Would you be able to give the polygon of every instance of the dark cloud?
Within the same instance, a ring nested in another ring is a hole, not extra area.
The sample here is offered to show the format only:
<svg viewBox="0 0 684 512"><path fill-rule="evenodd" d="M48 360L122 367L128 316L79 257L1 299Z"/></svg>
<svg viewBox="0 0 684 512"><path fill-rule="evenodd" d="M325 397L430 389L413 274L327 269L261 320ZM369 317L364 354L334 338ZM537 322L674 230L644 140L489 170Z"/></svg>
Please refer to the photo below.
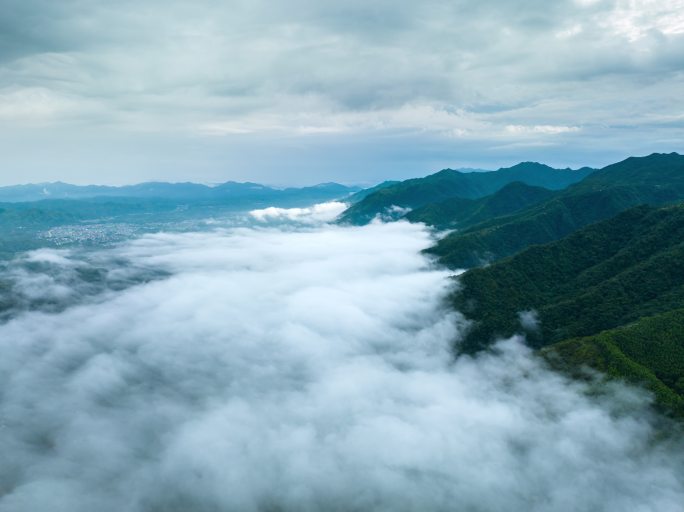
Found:
<svg viewBox="0 0 684 512"><path fill-rule="evenodd" d="M116 139L123 142L125 153L138 153L138 141L166 140L166 155L151 142L141 151L147 164L121 170L119 177L108 171L109 181L156 177L164 172L163 159L193 161L187 146L214 145L217 156L194 169L185 164L185 177L195 174L205 180L241 178L241 167L269 168L274 182L278 169L246 152L235 151L237 135L247 135L250 146L278 146L284 138L288 145L309 148L297 160L301 166L325 156L326 146L337 143L311 135L372 137L380 143L373 178L391 177L392 163L379 155L397 151L393 132L412 132L414 145L427 133L442 152L451 148L450 165L499 164L498 158L481 156L479 163L461 156L461 147L528 147L511 153L513 159L538 158L544 154L528 148L556 145L558 160L581 154L590 165L593 151L583 148L584 134L599 135L605 152L619 156L633 144L610 126L623 123L624 112L630 111L629 123L641 130L641 141L662 151L682 148L662 146L662 137L653 135L652 118L680 112L684 44L681 0L520 2L431 1L401 4L383 1L320 2L305 0L284 3L235 1L163 2L156 0L108 2L5 0L0 30L0 117L6 126L32 129L35 147L49 145L50 138L69 131L75 138L97 136L103 154L117 159ZM86 180L97 160L64 145L37 162L13 148L17 144L3 136L7 164L33 176ZM329 163L319 167L319 179L346 179ZM560 130L538 131L537 126L578 127L572 138L559 139ZM72 170L60 177L47 166L55 164ZM310 173L292 176L290 181L316 181ZM431 170L425 158L413 173ZM510 132L508 125L525 125L531 129ZM671 128L668 140L682 135L678 129ZM218 142L199 140L219 136Z"/></svg>

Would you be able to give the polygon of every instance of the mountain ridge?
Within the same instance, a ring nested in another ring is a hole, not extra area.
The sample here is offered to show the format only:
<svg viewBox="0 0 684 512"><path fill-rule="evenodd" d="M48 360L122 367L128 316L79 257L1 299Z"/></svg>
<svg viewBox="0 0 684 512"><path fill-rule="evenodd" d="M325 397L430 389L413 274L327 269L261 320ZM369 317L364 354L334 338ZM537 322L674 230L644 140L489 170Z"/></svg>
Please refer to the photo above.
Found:
<svg viewBox="0 0 684 512"><path fill-rule="evenodd" d="M684 156L675 153L665 154L654 154L644 157L633 157L605 167L550 197L547 201L532 206L510 215L493 218L445 237L426 252L437 256L444 265L454 268L467 268L494 261L514 254L531 245L551 242L562 238L585 226L611 217L629 208L642 204L658 205L672 203L684 199Z"/></svg>
<svg viewBox="0 0 684 512"><path fill-rule="evenodd" d="M487 266L468 270L457 278L459 285L449 298L451 306L472 321L470 329L456 347L457 352L471 354L491 348L498 339L524 333L526 343L546 357L560 369L575 376L581 376L584 365L609 376L642 384L655 393L660 406L684 418L684 314L684 210L684 203L656 208L645 205L634 207L604 221L589 225L558 241L530 247L520 253Z"/></svg>
<svg viewBox="0 0 684 512"><path fill-rule="evenodd" d="M492 218L510 214L554 196L555 192L545 188L532 186L519 181L515 181L506 185L491 195L476 199L451 198L437 203L432 203L413 210L402 217L411 222L421 222L439 229L462 229L485 221Z"/></svg>
<svg viewBox="0 0 684 512"><path fill-rule="evenodd" d="M211 186L192 182L167 182L153 181L121 186L99 185L76 185L57 181L48 183L33 183L0 187L0 202L27 202L45 199L91 199L103 197L115 197L169 199L219 199L238 196L247 197L261 195L274 197L301 194L319 195L323 192L327 198L344 197L360 191L360 187L348 186L330 182L304 187L294 187L278 188L251 182L241 182L229 181Z"/></svg>
<svg viewBox="0 0 684 512"><path fill-rule="evenodd" d="M544 187L550 189L561 189L586 177L595 170L586 167L577 170L557 169L535 162L522 162L511 167L488 172L476 173L465 173L450 169L444 169L426 177L407 180L376 190L351 206L341 215L339 222L358 225L367 223L377 216L382 216L392 209L399 211L408 208L413 209L452 198L477 199L492 194L511 182L520 181L528 185Z"/></svg>

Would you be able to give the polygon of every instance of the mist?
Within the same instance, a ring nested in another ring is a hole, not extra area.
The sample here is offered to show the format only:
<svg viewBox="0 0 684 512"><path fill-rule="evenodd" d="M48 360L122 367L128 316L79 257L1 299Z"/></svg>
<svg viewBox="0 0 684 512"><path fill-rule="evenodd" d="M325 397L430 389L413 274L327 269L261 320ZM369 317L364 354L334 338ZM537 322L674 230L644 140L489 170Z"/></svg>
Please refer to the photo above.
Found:
<svg viewBox="0 0 684 512"><path fill-rule="evenodd" d="M678 511L684 502L684 463L680 445L657 439L656 421L650 411L651 396L619 383L591 393L591 384L571 381L549 370L518 338L502 340L490 354L455 358L453 349L469 322L444 304L455 281L419 252L434 242L423 226L399 222L347 228L321 224L335 207L296 211L264 210L252 213L258 227L223 228L205 232L152 234L102 250L44 250L24 255L1 271L30 305L45 296L54 307L20 307L0 327L0 512L321 511ZM100 268L102 285L87 288L78 269L85 265ZM273 219L297 220L285 229L270 225Z"/></svg>

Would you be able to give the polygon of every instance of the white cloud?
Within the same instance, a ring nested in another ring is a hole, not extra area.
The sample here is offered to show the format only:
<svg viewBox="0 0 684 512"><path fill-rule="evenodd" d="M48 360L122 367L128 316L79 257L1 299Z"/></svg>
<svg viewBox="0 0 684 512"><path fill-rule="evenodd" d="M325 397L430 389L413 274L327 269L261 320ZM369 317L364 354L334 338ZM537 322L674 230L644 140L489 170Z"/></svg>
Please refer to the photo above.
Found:
<svg viewBox="0 0 684 512"><path fill-rule="evenodd" d="M8 87L0 90L0 119L9 122L20 122L27 121L31 122L52 120L58 116L66 114L77 106L77 102L57 94L50 90L38 87L20 88Z"/></svg>
<svg viewBox="0 0 684 512"><path fill-rule="evenodd" d="M391 205L375 216L373 220L374 223L380 223L386 222L395 221L401 218L410 212L412 208L403 207L396 205Z"/></svg>
<svg viewBox="0 0 684 512"><path fill-rule="evenodd" d="M684 0L617 0L613 11L603 20L602 25L611 29L614 33L625 37L630 41L635 42L645 37L654 30L666 35L684 34Z"/></svg>
<svg viewBox="0 0 684 512"><path fill-rule="evenodd" d="M547 371L516 339L498 346L498 353L453 361L450 347L463 328L463 319L442 304L449 286L446 272L435 270L418 252L432 243L422 227L399 222L355 228L330 226L302 231L240 228L201 233L151 235L89 257L107 267L126 260L131 267L170 273L167 277L84 301L57 314L25 313L1 326L0 395L0 512L19 512L268 510L299 511L331 510L624 511L675 511L684 499L684 484L680 448L654 443L649 414L641 408L647 400L640 392L617 386L596 397L585 394L586 388ZM50 257L45 252L37 257L58 269L65 252Z"/></svg>
<svg viewBox="0 0 684 512"><path fill-rule="evenodd" d="M340 215L349 206L345 203L339 202L328 202L314 205L310 207L300 208L290 208L268 207L264 209L256 209L249 212L249 215L260 222L279 221L292 221L307 224L318 224L332 221Z"/></svg>
<svg viewBox="0 0 684 512"><path fill-rule="evenodd" d="M583 29L580 24L576 24L560 31L556 32L556 37L563 39L571 38L581 33Z"/></svg>
<svg viewBox="0 0 684 512"><path fill-rule="evenodd" d="M506 125L506 131L512 134L521 135L539 134L552 135L562 134L563 133L576 132L580 130L580 128L575 126L565 126L543 125L526 126L522 125Z"/></svg>
<svg viewBox="0 0 684 512"><path fill-rule="evenodd" d="M540 328L540 321L538 313L536 310L518 311L518 317L521 325L524 330L531 332L538 332Z"/></svg>

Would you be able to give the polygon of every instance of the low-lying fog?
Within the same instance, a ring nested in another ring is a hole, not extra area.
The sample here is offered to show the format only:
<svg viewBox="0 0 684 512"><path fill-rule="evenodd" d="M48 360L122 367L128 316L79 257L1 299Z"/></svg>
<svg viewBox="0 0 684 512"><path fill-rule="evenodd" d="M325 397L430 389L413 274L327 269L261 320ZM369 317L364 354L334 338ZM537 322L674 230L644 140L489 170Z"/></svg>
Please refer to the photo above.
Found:
<svg viewBox="0 0 684 512"><path fill-rule="evenodd" d="M654 441L646 394L619 385L591 399L583 387L545 369L516 339L501 343L498 353L454 360L451 349L465 321L442 305L450 286L447 272L433 268L419 252L432 242L423 228L403 222L356 227L322 225L334 208L305 211L263 210L252 215L262 225L203 232L149 235L100 252L40 250L6 267L17 294L38 302L43 295L53 308L20 309L0 329L0 512L387 511L679 511L684 503L684 458L678 447ZM122 282L126 285L87 288L88 275L73 270L97 262L100 282ZM273 219L298 221L300 226L272 227Z"/></svg>

